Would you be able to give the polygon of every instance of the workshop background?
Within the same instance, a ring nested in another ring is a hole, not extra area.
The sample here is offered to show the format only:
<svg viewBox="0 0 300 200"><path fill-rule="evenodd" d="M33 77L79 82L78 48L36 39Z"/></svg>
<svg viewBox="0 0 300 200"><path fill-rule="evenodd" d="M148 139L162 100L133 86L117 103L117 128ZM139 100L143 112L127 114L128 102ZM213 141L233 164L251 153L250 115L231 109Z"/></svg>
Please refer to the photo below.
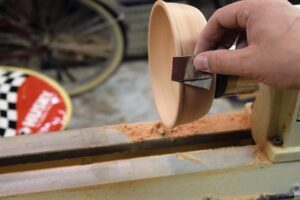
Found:
<svg viewBox="0 0 300 200"><path fill-rule="evenodd" d="M156 112L151 91L147 59L147 29L150 10L154 2L153 0L0 0L0 61L1 65L19 66L36 70L58 81L72 97L73 107L73 115L67 129L71 129L131 122L158 120L159 118ZM188 1L177 1L195 6L201 10L208 19L215 10L234 1L232 0L192 0ZM223 98L215 101L210 113L226 112L243 108L245 100L236 98Z"/></svg>
<svg viewBox="0 0 300 200"><path fill-rule="evenodd" d="M79 128L93 126L97 126L113 124L158 120L159 117L156 111L151 90L151 85L148 71L147 50L147 39L148 21L153 1L136 1L117 1L121 4L121 9L125 16L126 28L125 28L127 40L126 54L123 61L116 72L106 81L91 91L73 98L74 112L69 128ZM231 1L179 1L190 4L197 6L208 18L216 8L230 2ZM214 105L210 113L225 112L232 110L236 106L226 99L222 99L214 101Z"/></svg>

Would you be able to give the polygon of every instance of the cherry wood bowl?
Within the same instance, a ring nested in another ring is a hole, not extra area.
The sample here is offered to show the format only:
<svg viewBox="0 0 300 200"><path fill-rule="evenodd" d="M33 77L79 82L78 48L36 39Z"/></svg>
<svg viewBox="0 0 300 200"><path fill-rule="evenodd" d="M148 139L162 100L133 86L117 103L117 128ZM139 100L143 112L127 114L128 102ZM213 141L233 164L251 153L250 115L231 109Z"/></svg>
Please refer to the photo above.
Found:
<svg viewBox="0 0 300 200"><path fill-rule="evenodd" d="M193 55L197 40L202 30L206 23L206 20L202 13L196 8L188 5L176 3L169 3L159 0L154 5L151 12L149 25L148 42L149 66L153 93L156 106L162 122L165 126L170 128L182 124L198 119L205 115L210 109L214 97L215 89L215 77L212 86L210 90L194 87L171 81L172 59L175 56Z"/></svg>

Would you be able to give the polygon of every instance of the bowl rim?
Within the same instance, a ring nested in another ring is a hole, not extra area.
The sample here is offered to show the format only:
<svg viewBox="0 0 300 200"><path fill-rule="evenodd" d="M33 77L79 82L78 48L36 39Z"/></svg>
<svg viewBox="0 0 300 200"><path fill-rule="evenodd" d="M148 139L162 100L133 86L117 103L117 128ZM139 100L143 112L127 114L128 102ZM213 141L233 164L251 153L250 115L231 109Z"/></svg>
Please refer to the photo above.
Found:
<svg viewBox="0 0 300 200"><path fill-rule="evenodd" d="M178 32L176 25L172 17L171 16L168 4L172 3L168 3L161 0L157 0L154 4L150 14L149 21L149 30L151 30L152 22L153 22L152 17L153 17L155 12L157 12L158 8L162 8L167 19L170 30L172 37L172 42L174 46L174 49L175 55L179 56L182 55L181 43L179 39L179 37L176 37L176 32L178 36ZM180 119L182 114L182 110L184 94L184 85L180 84L181 83L176 83L176 90L178 90L178 97L179 95L178 103L174 117L169 121L171 122L166 124L164 120L163 122L166 127L173 127L177 124ZM151 31L149 31L148 36L148 55L150 51L149 50L151 45L150 44L150 37ZM156 107L158 108L157 101L155 100ZM149 70L151 71L151 63L149 66ZM159 111L160 119L163 120ZM153 89L153 83L151 80L151 84ZM150 64L150 60L149 58L149 62Z"/></svg>
<svg viewBox="0 0 300 200"><path fill-rule="evenodd" d="M159 28L153 22L157 21L157 18L153 20L157 10L163 15L163 19L167 20L167 30L170 37L169 44L173 44L171 56L181 56L194 54L194 51L190 47L186 39L191 39L196 42L195 40L198 36L198 31L202 30L207 22L204 15L202 14L200 10L192 6L184 4L165 2L161 0L157 0L154 5L151 11L149 24L148 41L149 67L151 78L152 91L156 91L157 85L153 78L153 69L156 69L152 62L156 63L153 59L152 53L155 52L152 45L154 44L151 33L153 28ZM172 128L178 125L190 122L204 116L210 109L214 98L216 83L216 75L214 74L211 88L208 90L201 88L196 88L192 86L176 83L174 90L176 93L176 101L174 106L172 105L171 115L163 113L169 109L162 109L155 92L154 95L155 103L161 120L166 127ZM191 30L183 28L179 28L181 22L178 20L187 18L193 21L195 20L200 23L205 23L196 27L197 32L191 33L189 33ZM183 8L183 12L179 12ZM164 115L164 118L161 116ZM169 119L165 118L169 117Z"/></svg>

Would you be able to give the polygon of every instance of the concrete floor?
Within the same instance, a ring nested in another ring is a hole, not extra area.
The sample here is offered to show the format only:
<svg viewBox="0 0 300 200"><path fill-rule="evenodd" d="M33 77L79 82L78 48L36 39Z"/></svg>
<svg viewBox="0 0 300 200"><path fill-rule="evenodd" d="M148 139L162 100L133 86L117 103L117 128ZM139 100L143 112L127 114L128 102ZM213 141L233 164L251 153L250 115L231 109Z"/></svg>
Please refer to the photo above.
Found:
<svg viewBox="0 0 300 200"><path fill-rule="evenodd" d="M148 65L146 60L136 60L134 61L127 61L122 64L117 72L108 80L104 84L100 85L94 90L77 97L73 98L73 102L74 110L73 117L69 126L69 129L81 128L115 124L126 122L141 122L145 121L158 120L159 118L156 112L151 91L148 69ZM210 114L221 112L226 112L234 110L241 109L242 106L233 105L226 99L216 99L209 113Z"/></svg>

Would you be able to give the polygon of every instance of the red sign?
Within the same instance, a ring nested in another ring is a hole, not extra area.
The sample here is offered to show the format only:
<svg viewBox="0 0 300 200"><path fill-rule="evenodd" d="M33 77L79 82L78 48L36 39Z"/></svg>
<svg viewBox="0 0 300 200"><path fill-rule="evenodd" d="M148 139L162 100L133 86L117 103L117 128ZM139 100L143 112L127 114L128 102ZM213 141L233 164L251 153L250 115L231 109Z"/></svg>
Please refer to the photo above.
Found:
<svg viewBox="0 0 300 200"><path fill-rule="evenodd" d="M26 70L18 70L10 68L0 69L0 134L3 136L13 136L25 134L44 133L61 130L65 127L69 120L71 112L70 100L61 87L45 76Z"/></svg>

